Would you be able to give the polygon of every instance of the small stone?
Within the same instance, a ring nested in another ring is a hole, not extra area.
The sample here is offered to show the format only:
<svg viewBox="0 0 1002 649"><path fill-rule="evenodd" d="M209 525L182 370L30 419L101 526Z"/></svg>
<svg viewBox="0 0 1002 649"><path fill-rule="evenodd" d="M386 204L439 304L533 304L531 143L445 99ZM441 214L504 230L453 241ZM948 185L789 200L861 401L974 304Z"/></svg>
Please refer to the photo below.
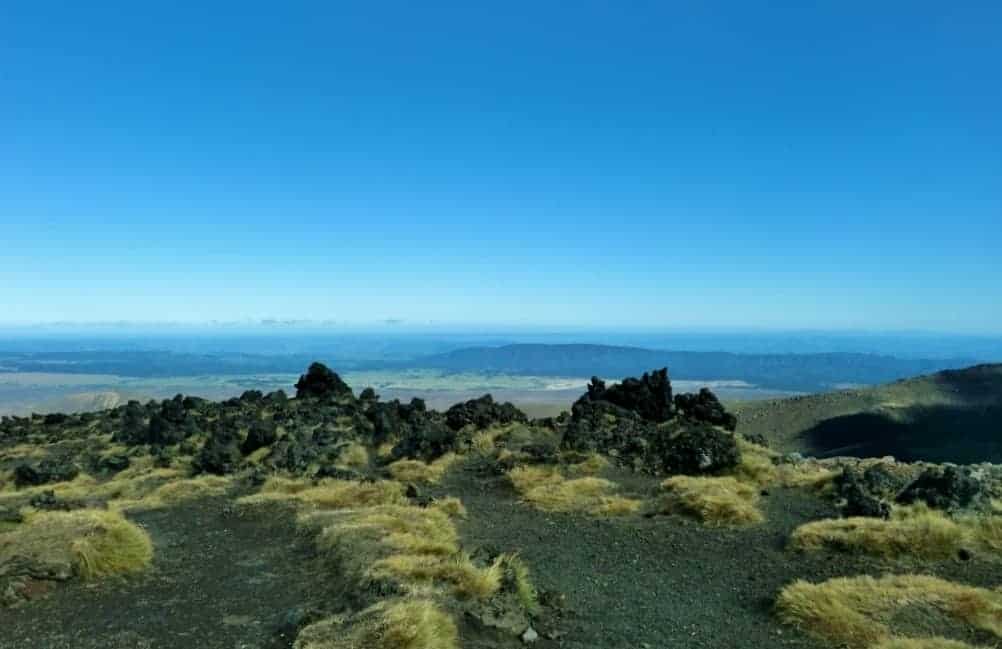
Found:
<svg viewBox="0 0 1002 649"><path fill-rule="evenodd" d="M537 632L530 626L525 630L521 636L522 641L527 644L535 642L538 638Z"/></svg>

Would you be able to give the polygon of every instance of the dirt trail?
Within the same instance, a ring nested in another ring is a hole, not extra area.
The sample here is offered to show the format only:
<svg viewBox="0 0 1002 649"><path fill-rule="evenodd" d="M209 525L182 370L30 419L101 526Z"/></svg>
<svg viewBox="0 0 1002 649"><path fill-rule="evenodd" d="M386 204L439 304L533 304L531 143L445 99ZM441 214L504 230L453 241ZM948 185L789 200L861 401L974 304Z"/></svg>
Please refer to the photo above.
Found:
<svg viewBox="0 0 1002 649"><path fill-rule="evenodd" d="M143 575L89 584L73 583L56 587L49 596L12 609L0 609L0 648L9 649L275 649L292 646L287 627L292 612L312 601L322 600L324 580L318 579L307 548L297 537L290 513L274 509L245 518L233 513L231 499L219 498L131 516L150 531L156 548L153 567Z"/></svg>

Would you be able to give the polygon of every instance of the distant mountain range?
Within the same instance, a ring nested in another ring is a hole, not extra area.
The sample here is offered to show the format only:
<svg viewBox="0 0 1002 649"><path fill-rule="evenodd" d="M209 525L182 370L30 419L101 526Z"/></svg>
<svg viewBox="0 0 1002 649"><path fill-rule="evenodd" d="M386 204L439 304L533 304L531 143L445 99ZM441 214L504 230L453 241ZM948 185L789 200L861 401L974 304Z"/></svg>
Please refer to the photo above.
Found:
<svg viewBox="0 0 1002 649"><path fill-rule="evenodd" d="M974 364L970 359L905 359L881 355L852 353L786 354L740 354L721 352L668 351L619 346L568 344L518 344L496 347L472 347L424 357L406 362L408 366L456 372L473 371L548 376L598 376L614 379L636 375L654 368L667 367L672 379L704 381L717 380L736 380L774 389L809 392L828 390L842 386L879 384L899 379Z"/></svg>

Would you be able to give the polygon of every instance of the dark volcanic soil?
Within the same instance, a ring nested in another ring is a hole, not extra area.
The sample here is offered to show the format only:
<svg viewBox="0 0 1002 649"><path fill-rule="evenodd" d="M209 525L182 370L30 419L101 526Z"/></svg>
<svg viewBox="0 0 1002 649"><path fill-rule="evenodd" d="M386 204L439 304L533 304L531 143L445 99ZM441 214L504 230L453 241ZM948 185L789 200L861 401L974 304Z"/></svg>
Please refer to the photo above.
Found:
<svg viewBox="0 0 1002 649"><path fill-rule="evenodd" d="M791 531L799 523L832 515L831 505L800 491L774 489L762 500L768 523L740 530L712 529L675 517L603 519L540 512L519 503L513 491L504 496L504 482L460 471L449 477L440 490L461 497L470 515L461 529L467 549L482 547L494 551L516 551L528 562L540 591L552 590L563 595L564 612L549 610L537 623L541 647L628 649L672 647L734 649L785 647L811 648L823 646L794 629L780 625L771 613L775 596L783 586L799 578L817 581L839 576L909 572L909 565L834 553L792 554L783 549ZM997 565L955 561L921 568L923 572L980 585L996 584L1002 572Z"/></svg>
<svg viewBox="0 0 1002 649"><path fill-rule="evenodd" d="M0 646L4 649L272 649L291 646L291 635L285 627L291 611L323 596L324 580L318 579L309 550L297 537L291 514L277 509L246 518L233 513L230 498L215 498L174 508L137 514L131 518L146 527L155 541L154 567L143 575L91 584L72 583L58 586L46 597L12 609L0 608Z"/></svg>

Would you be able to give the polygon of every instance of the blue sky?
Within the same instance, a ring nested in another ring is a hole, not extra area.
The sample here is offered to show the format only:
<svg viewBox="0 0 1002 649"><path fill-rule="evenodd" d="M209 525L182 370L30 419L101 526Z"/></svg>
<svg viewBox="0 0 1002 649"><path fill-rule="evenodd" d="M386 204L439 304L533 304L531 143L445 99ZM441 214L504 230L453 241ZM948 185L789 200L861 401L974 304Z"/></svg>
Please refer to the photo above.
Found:
<svg viewBox="0 0 1002 649"><path fill-rule="evenodd" d="M62 3L4 2L0 22L0 323L73 320L200 321L262 318L613 327L909 329L1002 333L1002 6L998 3L886 2L762 3L566 2Z"/></svg>

